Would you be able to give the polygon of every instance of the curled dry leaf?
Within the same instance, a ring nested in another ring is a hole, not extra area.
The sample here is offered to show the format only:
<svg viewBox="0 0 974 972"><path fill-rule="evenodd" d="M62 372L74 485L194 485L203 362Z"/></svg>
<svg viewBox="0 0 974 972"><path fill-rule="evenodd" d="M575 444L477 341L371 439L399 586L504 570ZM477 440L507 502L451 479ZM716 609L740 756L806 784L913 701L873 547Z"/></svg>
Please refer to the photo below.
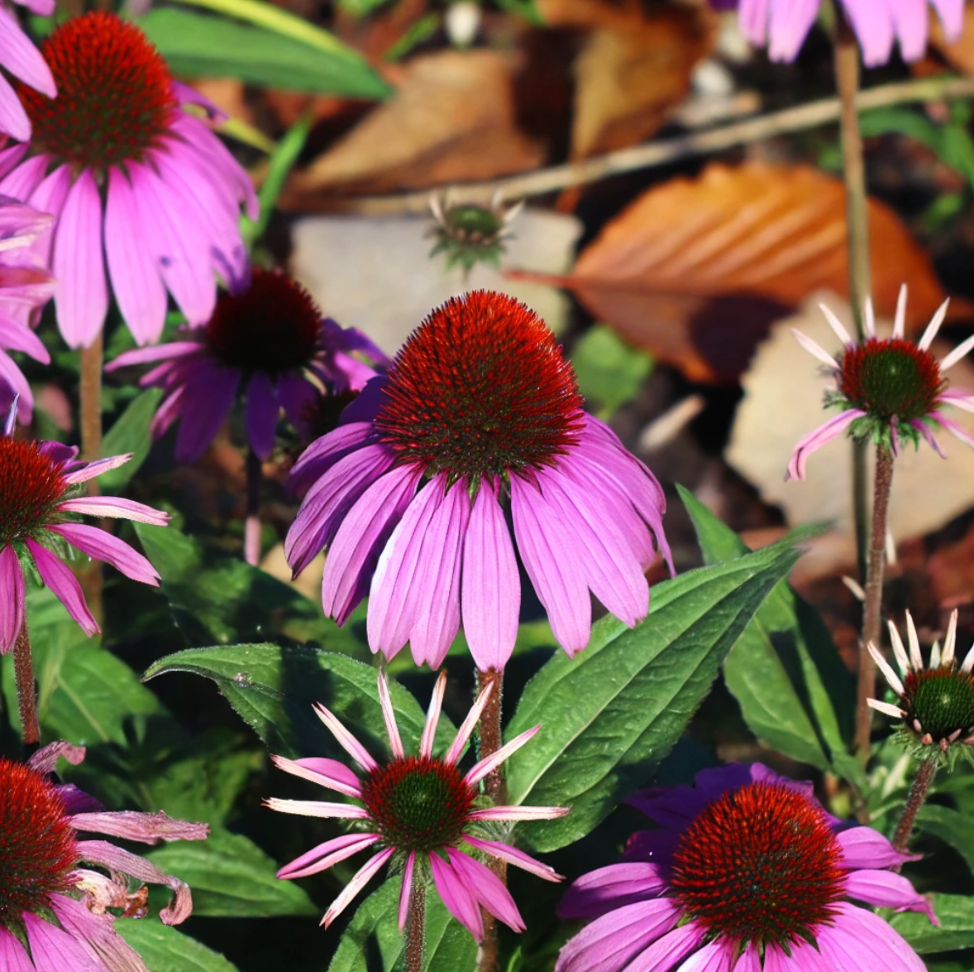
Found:
<svg viewBox="0 0 974 972"><path fill-rule="evenodd" d="M402 85L392 99L377 107L350 132L304 170L294 173L282 205L295 208L314 203L310 197L338 193L376 193L408 188L423 188L456 181L487 179L528 169L541 163L545 149L517 128L513 93L517 57L490 50L469 51L444 51L416 58L407 65Z"/></svg>
<svg viewBox="0 0 974 972"><path fill-rule="evenodd" d="M841 181L809 167L751 162L735 167L712 163L698 178L678 178L648 190L613 220L580 255L570 276L544 280L570 288L596 318L610 325L697 381L735 383L770 324L816 288L827 288L847 296L845 193ZM916 328L925 323L945 296L926 255L894 213L882 203L870 199L873 292L878 314L892 314L901 282L910 283L909 326ZM521 274L539 280L540 274Z"/></svg>
<svg viewBox="0 0 974 972"><path fill-rule="evenodd" d="M757 350L752 365L742 379L745 396L737 408L725 459L758 489L763 500L781 507L789 524L832 522L838 541L831 551L837 563L854 564L855 554L850 511L852 450L846 437L836 439L811 456L806 466L806 480L784 482L784 473L795 443L828 417L822 406L826 382L816 361L800 347L790 330L796 328L830 351L837 351L837 341L817 304L822 301L836 313L851 333L854 329L848 304L831 292L820 292L809 297L796 316L779 321ZM929 447L903 449L896 463L890 507L890 531L897 542L932 532L974 505L974 450L945 433L937 436L948 458L942 459ZM948 374L953 386L974 389L974 366L966 358L953 366ZM950 416L974 432L974 415L953 409ZM879 320L876 328L881 337L892 332L890 320ZM936 341L931 351L939 358L951 347Z"/></svg>

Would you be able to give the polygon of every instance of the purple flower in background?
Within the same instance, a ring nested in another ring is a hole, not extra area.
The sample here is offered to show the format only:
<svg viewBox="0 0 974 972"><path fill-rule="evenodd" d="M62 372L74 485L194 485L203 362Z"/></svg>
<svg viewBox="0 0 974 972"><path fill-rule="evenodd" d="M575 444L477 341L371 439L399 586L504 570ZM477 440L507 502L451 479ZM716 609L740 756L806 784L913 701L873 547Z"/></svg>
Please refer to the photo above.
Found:
<svg viewBox="0 0 974 972"><path fill-rule="evenodd" d="M374 366L384 368L389 360L373 343L355 329L344 329L330 319L324 319L308 292L285 274L253 268L249 278L219 299L213 314L206 326L186 329L178 342L123 353L107 369L149 362L163 362L142 378L141 386L158 386L166 391L153 424L153 435L162 435L178 417L182 421L175 453L180 462L193 462L205 451L228 415L240 389L246 397L246 430L251 447L262 460L270 456L281 408L300 430L323 393L339 395L360 391L376 373Z"/></svg>
<svg viewBox="0 0 974 972"><path fill-rule="evenodd" d="M928 37L928 0L842 0L841 6L857 37L865 66L872 67L885 64L890 58L895 40L899 44L901 54L905 61L916 61L925 53ZM820 0L738 0L739 20L742 31L754 46L768 47L769 57L776 62L794 60L818 14ZM951 41L958 39L963 29L963 0L929 0L939 17L946 36ZM732 5L724 0L710 1L718 9L726 9Z"/></svg>
<svg viewBox="0 0 974 972"><path fill-rule="evenodd" d="M49 98L56 98L57 90L51 71L43 57L21 28L16 15L5 6L0 6L0 66L29 87ZM31 138L31 122L17 93L5 77L0 73L0 132L11 136L21 142ZM13 0L36 15L46 17L54 13L55 0Z"/></svg>
<svg viewBox="0 0 974 972"><path fill-rule="evenodd" d="M115 456L86 464L77 459L77 449L51 441L22 441L14 438L15 411L13 407L0 434L0 655L12 649L25 617L25 581L20 557L31 559L42 581L57 596L72 617L89 636L101 630L89 610L77 578L55 551L66 544L91 557L108 563L133 580L157 586L158 575L148 560L126 543L103 530L77 521L77 514L128 519L164 527L168 522L168 515L132 500L108 496L82 496L77 486L127 462L132 455Z"/></svg>
<svg viewBox="0 0 974 972"><path fill-rule="evenodd" d="M116 918L108 909L123 909L123 917L143 917L147 912L147 882L165 885L174 891L173 901L160 911L159 918L168 926L183 922L193 910L190 889L179 879L166 875L148 861L103 839L79 839L78 832L93 833L155 845L162 839L203 840L208 834L208 825L173 820L163 813L109 812L74 786L52 784L48 778L61 755L75 765L84 758L85 749L55 742L36 752L25 765L0 757L0 941L0 968L5 972L148 972L140 957L114 929Z"/></svg>
<svg viewBox="0 0 974 972"><path fill-rule="evenodd" d="M265 805L274 810L300 815L351 821L359 826L354 832L325 841L279 870L278 878L293 879L317 874L369 847L374 853L327 910L321 922L326 928L336 919L387 861L402 865L403 877L398 916L400 932L405 927L413 881L426 882L430 876L448 911L480 941L484 934L481 907L517 932L525 927L512 896L496 875L474 855L494 857L553 882L563 879L552 869L505 842L490 839L492 822L511 824L523 820L555 819L569 813L568 808L519 806L475 807L477 784L540 731L539 725L521 734L463 774L456 765L494 686L489 683L479 694L447 752L441 758L433 756L433 744L446 685L446 674L442 672L435 686L417 756L407 756L398 729L385 672L378 673L379 696L393 759L383 765L376 761L327 708L317 704L314 711L360 768L361 776L336 760L314 757L295 760L271 756L278 768L352 798L354 804L269 798Z"/></svg>
<svg viewBox="0 0 974 972"><path fill-rule="evenodd" d="M293 470L293 484L309 488L286 542L287 563L299 574L323 547L328 547L322 589L324 612L342 624L369 590L368 627L369 646L391 659L408 641L416 663L440 666L461 624L479 669L502 669L510 656L516 638L521 592L514 543L500 502L509 495L517 552L549 617L556 640L572 655L589 642L591 618L590 590L617 617L632 627L648 613L649 591L644 572L658 548L671 560L662 529L664 495L652 472L627 452L609 427L583 411L573 371L543 320L523 305L504 294L479 291L454 299L432 313L402 347L386 378L374 379L343 416L339 428L310 445Z"/></svg>
<svg viewBox="0 0 974 972"><path fill-rule="evenodd" d="M21 84L18 89L33 127L30 145L16 145L0 152L0 192L57 216L57 226L36 245L43 262L49 258L56 281L55 302L61 334L71 348L90 346L101 332L110 299L105 264L119 309L139 345L157 340L164 327L168 290L191 324L203 323L211 316L216 300L216 273L237 280L245 271L246 256L238 228L240 203L255 217L258 205L248 176L202 119L184 109L189 105L217 111L191 89L174 81L164 60L136 26L106 12L92 12L65 21L45 41L41 49L61 92L53 101Z"/></svg>
<svg viewBox="0 0 974 972"><path fill-rule="evenodd" d="M769 972L923 972L926 967L903 938L876 914L849 901L925 913L935 922L929 903L895 869L914 857L898 853L886 838L869 827L846 824L829 815L813 797L812 784L787 781L760 764L726 766L697 773L695 785L647 790L629 801L656 822L657 830L637 833L630 840L623 863L602 868L577 879L558 908L562 918L591 921L563 947L556 965L556 972Z"/></svg>
<svg viewBox="0 0 974 972"><path fill-rule="evenodd" d="M810 338L793 328L793 333L803 348L827 366L834 385L825 395L825 407L840 406L842 411L804 437L795 447L785 478L804 479L807 456L847 430L855 437L863 437L886 446L896 456L904 440L917 447L922 437L941 457L945 457L931 430L941 427L966 444L974 446L974 435L942 412L950 406L974 413L974 393L949 389L944 373L974 348L973 335L939 361L928 350L946 316L947 301L939 308L917 343L905 339L906 285L900 290L892 338L877 339L871 301L865 302L865 339L855 342L832 311L822 304L821 309L844 348L834 357Z"/></svg>
<svg viewBox="0 0 974 972"><path fill-rule="evenodd" d="M33 405L33 396L27 380L7 352L11 351L22 352L47 365L50 360L48 352L30 328L36 310L48 300L53 292L54 283L46 268L37 261L31 245L49 231L53 221L51 216L37 211L6 197L0 197L0 414L7 415L15 398L19 396L18 417L23 424L31 420Z"/></svg>

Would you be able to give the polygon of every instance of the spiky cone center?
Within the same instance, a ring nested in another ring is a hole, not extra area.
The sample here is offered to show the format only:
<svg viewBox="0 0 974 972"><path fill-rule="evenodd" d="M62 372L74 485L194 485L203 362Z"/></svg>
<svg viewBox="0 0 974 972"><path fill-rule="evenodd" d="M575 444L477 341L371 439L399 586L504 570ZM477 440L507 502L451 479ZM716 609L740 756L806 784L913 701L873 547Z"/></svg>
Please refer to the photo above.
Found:
<svg viewBox="0 0 974 972"><path fill-rule="evenodd" d="M430 475L445 471L452 479L467 477L476 482L484 475L501 476L549 466L576 443L582 423L581 400L574 373L546 324L532 311L511 297L493 292L477 291L452 299L432 313L409 338L390 369L385 391L387 398L374 422L384 441L398 453L402 462L421 465Z"/></svg>
<svg viewBox="0 0 974 972"><path fill-rule="evenodd" d="M0 927L16 928L25 913L37 913L50 907L50 895L68 890L74 883L70 873L79 861L74 829L68 823L64 802L53 785L43 776L23 764L0 758Z"/></svg>
<svg viewBox="0 0 974 972"><path fill-rule="evenodd" d="M166 62L138 27L110 12L90 12L65 21L44 41L41 50L56 83L58 94L53 100L21 83L16 87L33 127L33 146L77 167L103 171L107 166L145 161L147 151L158 146L169 130L171 118L178 105L172 90L172 78Z"/></svg>
<svg viewBox="0 0 974 972"><path fill-rule="evenodd" d="M0 549L13 542L18 542L32 536L54 517L56 504L65 496L67 488L58 463L44 453L37 442L20 441L0 436Z"/></svg>
<svg viewBox="0 0 974 972"><path fill-rule="evenodd" d="M308 292L286 274L253 268L249 288L236 293L224 292L219 299L206 329L206 343L211 353L224 365L241 369L248 373L263 371L273 375L307 366L316 354L322 318L321 312Z"/></svg>
<svg viewBox="0 0 974 972"><path fill-rule="evenodd" d="M406 852L429 852L458 844L462 838L476 794L474 788L465 783L463 776L457 767L429 757L408 757L396 760L370 773L362 783L363 802L375 827L389 845Z"/></svg>
<svg viewBox="0 0 974 972"><path fill-rule="evenodd" d="M913 729L918 722L922 736L931 736L933 742L951 741L960 735L966 737L974 727L974 674L953 669L953 665L943 665L936 668L908 672L904 680L904 694L900 704L906 711L906 723Z"/></svg>
<svg viewBox="0 0 974 972"><path fill-rule="evenodd" d="M459 243L472 243L489 244L497 241L504 229L505 223L503 213L487 208L469 204L458 204L446 210L441 226L444 234Z"/></svg>
<svg viewBox="0 0 974 972"><path fill-rule="evenodd" d="M711 932L745 944L784 946L814 937L817 928L830 922L833 904L843 897L843 872L839 869L840 850L823 810L805 795L780 784L756 782L725 794L708 805L681 837L674 856L672 884L687 913L707 926Z"/></svg>
<svg viewBox="0 0 974 972"><path fill-rule="evenodd" d="M911 342L896 338L888 339L870 338L857 345L848 346L843 353L838 378L839 393L852 407L860 409L881 422L890 423L894 418L905 423L926 417L936 408L938 399L947 383L934 356Z"/></svg>

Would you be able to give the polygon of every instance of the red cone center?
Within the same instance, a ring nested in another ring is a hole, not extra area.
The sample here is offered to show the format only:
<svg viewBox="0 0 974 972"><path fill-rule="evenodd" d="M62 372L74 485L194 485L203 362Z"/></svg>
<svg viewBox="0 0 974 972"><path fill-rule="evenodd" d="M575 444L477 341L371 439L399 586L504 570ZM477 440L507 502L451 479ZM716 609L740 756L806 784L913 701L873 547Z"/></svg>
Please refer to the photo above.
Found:
<svg viewBox="0 0 974 972"><path fill-rule="evenodd" d="M405 851L429 851L455 845L460 841L476 794L475 790L464 782L463 776L457 767L432 758L410 757L396 760L370 774L363 782L363 801L377 829L389 845Z"/></svg>
<svg viewBox="0 0 974 972"><path fill-rule="evenodd" d="M68 890L73 883L69 875L78 860L75 832L68 823L65 806L56 789L47 779L25 765L0 758L0 906L0 926L9 928L16 925L24 913L35 913L50 906L50 895Z"/></svg>
<svg viewBox="0 0 974 972"><path fill-rule="evenodd" d="M16 87L33 126L33 145L74 166L99 170L129 161L144 162L148 150L158 146L169 130L171 118L178 105L172 90L172 78L167 64L139 28L110 12L92 12L67 20L44 41L41 50L56 82L58 95L52 100L20 82Z"/></svg>
<svg viewBox="0 0 974 972"><path fill-rule="evenodd" d="M0 436L0 548L33 535L35 531L49 521L55 505L65 493L66 485L60 470L60 465L44 453L37 442L26 442Z"/></svg>
<svg viewBox="0 0 974 972"><path fill-rule="evenodd" d="M674 856L672 884L686 911L714 932L746 944L754 942L760 945L796 943L813 935L817 927L830 921L833 904L844 896L843 873L839 867L840 849L824 812L812 799L784 785L758 782L727 793L709 804L682 835Z"/></svg>
<svg viewBox="0 0 974 972"><path fill-rule="evenodd" d="M575 444L581 424L581 399L573 372L549 328L535 313L511 297L498 293L478 291L451 300L432 313L405 343L390 370L386 387L387 399L375 421L386 442L399 453L402 461L422 465L431 475L444 470L454 477L498 476L548 465Z"/></svg>
<svg viewBox="0 0 974 972"><path fill-rule="evenodd" d="M306 366L311 362L317 349L322 315L309 293L295 281L283 273L253 268L249 288L237 293L225 292L219 299L207 329L206 340L211 353L224 365L241 369L248 373L263 371L274 375Z"/></svg>

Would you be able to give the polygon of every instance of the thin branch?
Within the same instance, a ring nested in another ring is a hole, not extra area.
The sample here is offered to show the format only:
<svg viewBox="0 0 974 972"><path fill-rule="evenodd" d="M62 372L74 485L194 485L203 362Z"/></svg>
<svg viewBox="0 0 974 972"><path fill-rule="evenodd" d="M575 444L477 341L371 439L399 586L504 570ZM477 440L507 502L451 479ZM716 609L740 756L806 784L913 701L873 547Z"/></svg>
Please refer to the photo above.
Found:
<svg viewBox="0 0 974 972"><path fill-rule="evenodd" d="M841 109L839 98L829 98L715 128L627 148L579 162L550 167L496 180L445 185L407 194L347 198L335 202L335 210L370 215L424 214L428 212L430 194L452 190L471 202L488 201L498 191L508 200L537 196L639 170L668 164L681 159L717 152L737 146L758 142L783 134L807 130L839 121ZM860 111L903 104L974 97L974 81L963 78L924 78L879 86L859 93L855 103Z"/></svg>

